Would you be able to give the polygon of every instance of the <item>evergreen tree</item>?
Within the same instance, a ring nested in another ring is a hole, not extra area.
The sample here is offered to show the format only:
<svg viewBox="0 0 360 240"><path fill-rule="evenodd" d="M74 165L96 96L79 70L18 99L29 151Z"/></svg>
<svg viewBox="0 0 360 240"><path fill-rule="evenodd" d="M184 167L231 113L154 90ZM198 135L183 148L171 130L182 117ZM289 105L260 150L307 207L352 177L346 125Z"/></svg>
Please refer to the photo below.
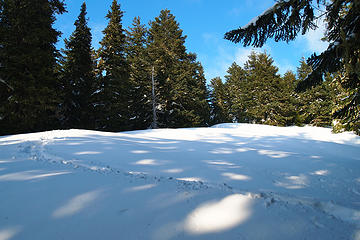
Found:
<svg viewBox="0 0 360 240"><path fill-rule="evenodd" d="M246 76L246 71L240 66L234 62L227 71L228 75L225 76L225 85L227 96L227 100L229 107L229 118L236 122L249 122L247 114L246 104L245 104L248 99L249 95L247 93L248 89L247 88L248 82Z"/></svg>
<svg viewBox="0 0 360 240"><path fill-rule="evenodd" d="M203 109L208 109L206 98L207 95L205 81L201 65L196 60L196 55L186 53L185 42L186 36L183 36L182 31L179 26L174 17L169 10L162 10L159 16L155 20L150 23L149 36L149 43L147 49L148 55L155 70L155 74L157 85L157 109L160 125L167 127L184 127L201 125L207 121L204 119L206 114L199 113L199 104L194 102L199 100ZM197 88L199 92L194 92L191 88Z"/></svg>
<svg viewBox="0 0 360 240"><path fill-rule="evenodd" d="M297 89L300 90L324 83L323 79L327 73L334 74L338 74L338 81L347 96L338 108L336 116L342 119L347 129L356 130L360 135L360 34L360 2L351 0L333 0L329 1L325 0L282 0L276 2L273 7L268 10L244 27L229 32L225 34L225 38L236 43L242 42L244 46L252 45L256 47L260 47L264 45L268 38L273 38L277 41L290 41L295 39L300 32L304 34L311 29L316 29L315 21L320 18L316 14L315 10L321 4L325 5L326 9L324 13L327 23L327 30L326 37L330 44L326 51L318 55L314 54L307 61L311 67L312 71L305 80L300 82Z"/></svg>
<svg viewBox="0 0 360 240"><path fill-rule="evenodd" d="M177 70L173 87L173 102L174 100L173 109L174 113L172 117L174 122L176 122L176 127L189 127L204 126L208 125L210 116L210 108L207 99L209 94L206 85L206 80L204 74L203 68L200 62L196 61L196 55L192 53L188 53L184 61L178 62Z"/></svg>
<svg viewBox="0 0 360 240"><path fill-rule="evenodd" d="M65 12L64 3L59 0L40 0L36 1L26 0L21 1L13 0L0 0L0 86L1 90L0 109L0 134L10 134L24 132L29 132L47 130L57 127L56 112L59 100L58 95L58 84L55 73L57 52L55 46L60 33L53 28L52 26L55 21L55 15Z"/></svg>
<svg viewBox="0 0 360 240"><path fill-rule="evenodd" d="M248 84L247 88L249 97L246 102L247 113L250 121L256 123L265 123L275 125L282 125L277 118L279 111L278 99L280 94L279 87L281 79L278 73L278 68L273 65L273 61L267 53L261 53L257 54L253 52L249 55L249 60L245 64L245 69L247 76L247 80Z"/></svg>
<svg viewBox="0 0 360 240"><path fill-rule="evenodd" d="M315 86L305 91L298 94L299 98L299 114L301 121L305 124L309 124L317 126L332 126L332 110L334 109L335 95L334 89L331 86L332 76L328 75L325 82L321 85ZM299 82L304 81L307 77L312 71L311 67L303 60L299 62L301 63L297 70L298 80Z"/></svg>
<svg viewBox="0 0 360 240"><path fill-rule="evenodd" d="M273 60L265 53L258 53L252 52L248 60L245 64L244 69L235 63L232 64L228 70L228 74L226 77L225 90L227 94L226 100L229 113L229 117L232 121L239 122L262 123L281 126L293 125L296 121L296 101L293 92L295 85L296 78L292 72L286 72L283 78L277 73L278 69L273 64Z"/></svg>
<svg viewBox="0 0 360 240"><path fill-rule="evenodd" d="M131 95L132 103L130 108L132 129L145 129L150 127L153 119L152 112L152 93L151 75L152 67L146 50L146 46L148 39L148 31L145 26L141 22L139 17L135 17L131 26L127 32L127 46L126 50L129 67L129 80L132 87Z"/></svg>
<svg viewBox="0 0 360 240"><path fill-rule="evenodd" d="M150 56L150 60L155 70L157 106L157 112L160 126L167 127L175 126L171 123L170 116L173 105L172 97L172 86L174 83L175 73L174 75L175 66L177 62L185 59L185 49L184 45L186 37L182 36L182 30L179 29L179 26L174 17L168 10L162 10L159 17L156 17L155 20L150 23L149 35L148 54Z"/></svg>
<svg viewBox="0 0 360 240"><path fill-rule="evenodd" d="M68 128L94 128L94 101L93 96L96 85L96 81L94 71L94 64L91 44L92 36L89 28L87 24L88 20L86 17L86 5L84 1L81 7L81 10L77 20L75 22L75 30L72 34L69 39L65 39L65 45L66 49L63 51L65 55L62 61L62 72L63 100L62 107L63 127Z"/></svg>
<svg viewBox="0 0 360 240"><path fill-rule="evenodd" d="M101 42L100 41L101 46L98 53L100 60L99 67L101 74L100 92L99 93L100 99L98 107L102 117L99 123L98 129L116 131L127 130L131 130L130 121L130 88L128 64L126 59L125 48L126 40L125 31L122 26L123 11L121 11L120 4L117 3L117 0L113 0L111 8L106 17L110 21L103 32L104 36Z"/></svg>
<svg viewBox="0 0 360 240"><path fill-rule="evenodd" d="M217 124L221 123L232 122L229 112L229 108L230 108L228 100L229 98L227 94L227 90L228 90L225 85L222 81L220 77L216 77L211 80L210 85L211 91L210 95L211 103L211 124Z"/></svg>
<svg viewBox="0 0 360 240"><path fill-rule="evenodd" d="M287 71L281 79L280 81L279 88L280 93L279 95L277 108L278 114L278 122L283 126L287 126L296 124L297 126L302 124L297 110L298 104L298 100L295 91L298 82L295 74L291 71Z"/></svg>

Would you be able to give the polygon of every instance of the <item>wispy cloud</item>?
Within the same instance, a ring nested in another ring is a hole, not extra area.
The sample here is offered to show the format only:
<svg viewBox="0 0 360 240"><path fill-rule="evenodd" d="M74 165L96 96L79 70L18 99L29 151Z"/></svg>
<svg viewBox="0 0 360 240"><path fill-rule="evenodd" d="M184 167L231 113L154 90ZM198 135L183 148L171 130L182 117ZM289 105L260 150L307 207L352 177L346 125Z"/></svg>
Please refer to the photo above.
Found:
<svg viewBox="0 0 360 240"><path fill-rule="evenodd" d="M211 49L211 52L201 53L198 55L201 62L204 68L206 77L208 81L216 77L220 77L222 78L227 75L227 71L233 62L235 62L242 67L248 59L248 57L252 51L261 52L269 47L265 47L260 49L247 48L239 47L239 45L235 45L224 40L220 37L215 34L209 33L205 33L202 35L204 43L210 46L216 46Z"/></svg>
<svg viewBox="0 0 360 240"><path fill-rule="evenodd" d="M103 33L102 32L106 27L107 23L97 23L91 22L89 25L91 26L92 40L92 46L96 49L98 49L100 46L99 42L101 41L103 37Z"/></svg>
<svg viewBox="0 0 360 240"><path fill-rule="evenodd" d="M247 62L249 58L248 58L252 51L257 53L264 52L260 49L246 48L240 48L236 51L235 56L235 61L238 65L242 66Z"/></svg>
<svg viewBox="0 0 360 240"><path fill-rule="evenodd" d="M321 40L324 36L324 34L326 30L326 24L325 19L321 18L316 23L318 27L316 30L311 30L302 37L305 39L307 48L308 51L313 52L320 53L327 49L328 45L328 42L325 42Z"/></svg>

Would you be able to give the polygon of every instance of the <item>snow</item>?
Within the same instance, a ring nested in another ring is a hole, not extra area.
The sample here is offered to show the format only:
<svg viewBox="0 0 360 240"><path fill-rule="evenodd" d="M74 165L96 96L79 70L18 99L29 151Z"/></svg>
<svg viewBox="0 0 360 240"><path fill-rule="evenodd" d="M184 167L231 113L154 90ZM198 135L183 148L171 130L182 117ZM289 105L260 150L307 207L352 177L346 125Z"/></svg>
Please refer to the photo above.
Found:
<svg viewBox="0 0 360 240"><path fill-rule="evenodd" d="M360 137L348 132L333 134L329 128L305 127L278 127L250 124L221 124L210 128L162 129L115 133L80 130L63 130L6 136L0 137L0 240L33 239L196 239L341 239L360 240Z"/></svg>

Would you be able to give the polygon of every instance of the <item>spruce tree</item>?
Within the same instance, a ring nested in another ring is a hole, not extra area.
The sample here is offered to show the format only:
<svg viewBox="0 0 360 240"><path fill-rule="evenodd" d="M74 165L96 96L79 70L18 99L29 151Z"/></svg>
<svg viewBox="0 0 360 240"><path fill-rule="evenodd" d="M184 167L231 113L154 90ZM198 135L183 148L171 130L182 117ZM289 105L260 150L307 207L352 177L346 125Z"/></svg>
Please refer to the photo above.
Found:
<svg viewBox="0 0 360 240"><path fill-rule="evenodd" d="M186 55L184 46L185 38L182 34L182 30L179 29L179 24L175 21L175 17L171 14L169 10L162 10L159 17L154 18L156 19L150 23L149 36L149 42L147 48L151 63L155 70L156 87L157 109L158 119L161 127L170 127L174 125L171 121L170 114L171 116L173 106L172 95L172 89L174 82L176 66L177 61L184 60Z"/></svg>
<svg viewBox="0 0 360 240"><path fill-rule="evenodd" d="M225 76L225 83L226 91L228 96L229 114L230 119L236 122L250 122L246 113L247 109L245 104L249 96L247 93L247 85L246 71L240 66L234 62L227 71L228 75Z"/></svg>
<svg viewBox="0 0 360 240"><path fill-rule="evenodd" d="M131 88L129 80L128 65L125 52L126 36L122 24L123 11L117 1L118 0L113 0L111 8L106 17L109 21L107 26L103 32L104 36L101 42L100 41L101 46L98 52L98 55L100 59L99 68L101 73L100 78L101 80L99 96L98 109L102 116L98 124L98 128L104 130L119 131L131 129L130 122L130 92Z"/></svg>
<svg viewBox="0 0 360 240"><path fill-rule="evenodd" d="M56 112L59 101L58 90L58 84L55 73L57 52L55 46L60 33L53 28L53 24L55 21L55 15L65 12L64 3L59 0L40 0L36 1L26 0L21 1L13 0L2 0L0 3L0 85L1 89L0 110L0 134L7 134L47 130L57 127L57 121Z"/></svg>
<svg viewBox="0 0 360 240"><path fill-rule="evenodd" d="M332 112L335 106L335 94L334 89L331 85L333 78L328 74L325 79L324 83L321 85L315 86L303 92L298 93L299 99L299 116L303 124L309 124L317 126L331 126L333 117ZM302 59L300 62L300 66L297 68L298 82L304 81L307 77L312 72L312 68Z"/></svg>
<svg viewBox="0 0 360 240"><path fill-rule="evenodd" d="M281 80L277 67L273 65L273 60L267 53L258 53L252 52L249 57L249 60L245 64L244 70L247 72L248 92L249 97L246 102L246 107L248 115L250 121L256 123L265 123L275 125L281 124L277 121L278 107L277 103L280 92L278 88Z"/></svg>
<svg viewBox="0 0 360 240"><path fill-rule="evenodd" d="M259 53L251 52L249 59L245 64L244 69L235 63L230 66L225 77L226 105L228 109L228 118L234 122L262 123L281 126L293 125L296 121L296 100L293 94L296 79L294 74L290 72L285 73L284 77L279 76L277 67L273 65L273 61L269 55L265 53Z"/></svg>
<svg viewBox="0 0 360 240"><path fill-rule="evenodd" d="M275 2L277 3L244 27L230 31L225 34L225 38L236 43L241 42L245 46L251 45L257 47L262 47L269 38L273 38L277 41L291 41L295 39L299 33L304 34L310 30L316 28L316 20L321 17L315 13L321 3L326 8L325 12L320 14L324 15L327 22L327 27L326 38L329 43L328 49L319 55L314 54L306 61L312 67L312 72L297 86L297 90L303 90L323 83L325 77L328 73L333 74L338 74L338 81L347 96L338 108L336 113L336 117L341 118L346 129L353 130L360 134L360 45L360 2L351 0L333 0L329 1L325 0L283 0Z"/></svg>
<svg viewBox="0 0 360 240"><path fill-rule="evenodd" d="M174 113L172 117L174 122L176 122L176 127L189 127L204 126L208 125L210 114L210 108L207 99L209 94L206 85L206 80L204 74L203 68L200 62L196 61L196 55L192 53L188 53L184 61L179 61L178 64L173 87L173 102L174 100L173 109Z"/></svg>
<svg viewBox="0 0 360 240"><path fill-rule="evenodd" d="M129 68L129 80L132 86L131 93L131 97L132 101L130 106L131 118L131 123L132 129L145 129L150 127L152 122L152 91L151 74L152 68L149 57L146 50L146 46L148 39L148 30L141 22L139 17L134 17L132 25L127 32L127 44L126 51Z"/></svg>
<svg viewBox="0 0 360 240"><path fill-rule="evenodd" d="M298 104L298 100L295 91L298 82L295 74L291 71L287 71L281 79L279 83L278 89L279 93L278 103L276 107L278 114L277 113L278 118L277 122L279 123L278 125L284 126L297 125L301 125L299 115L297 109Z"/></svg>
<svg viewBox="0 0 360 240"><path fill-rule="evenodd" d="M206 100L207 95L205 81L201 65L196 60L196 56L186 52L185 43L186 36L184 36L174 16L167 10L162 10L159 16L155 20L150 23L149 36L149 41L147 49L151 63L155 70L155 74L157 85L157 107L160 126L173 127L195 126L204 124L207 120L204 120L206 114L199 113L199 105L197 101L201 102L200 106L204 109L209 109ZM192 88L197 88L199 92L192 91Z"/></svg>
<svg viewBox="0 0 360 240"><path fill-rule="evenodd" d="M211 106L211 119L210 123L213 124L217 124L221 123L232 122L229 112L229 97L227 93L227 89L225 85L222 81L220 77L216 77L211 80L210 85L211 90L210 94Z"/></svg>
<svg viewBox="0 0 360 240"><path fill-rule="evenodd" d="M62 123L64 128L83 128L92 129L95 127L94 118L94 101L93 96L96 85L96 81L94 71L94 64L91 43L92 37L86 16L86 6L85 2L81 5L81 10L77 20L75 22L75 30L72 34L69 39L65 39L65 50L63 51L65 55L62 61L62 83L63 91L62 116Z"/></svg>

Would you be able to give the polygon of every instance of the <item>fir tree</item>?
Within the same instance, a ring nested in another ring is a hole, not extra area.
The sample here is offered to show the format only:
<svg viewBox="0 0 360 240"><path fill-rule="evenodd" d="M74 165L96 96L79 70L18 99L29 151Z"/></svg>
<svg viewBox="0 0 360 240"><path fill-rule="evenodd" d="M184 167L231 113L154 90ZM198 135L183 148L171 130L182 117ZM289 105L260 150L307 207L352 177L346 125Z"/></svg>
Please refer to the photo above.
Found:
<svg viewBox="0 0 360 240"><path fill-rule="evenodd" d="M298 93L299 99L299 115L301 122L305 124L309 124L317 126L332 126L332 112L335 106L335 94L334 90L331 86L332 78L330 75L326 75L326 81L321 85L315 86L303 92ZM304 81L307 77L312 71L311 67L303 60L300 61L300 65L297 69L298 80L299 82Z"/></svg>
<svg viewBox="0 0 360 240"><path fill-rule="evenodd" d="M135 17L131 26L127 32L127 46L126 50L129 67L129 79L132 87L131 94L132 103L130 107L131 117L131 124L133 129L145 129L150 127L152 122L152 99L151 90L152 92L151 75L152 67L146 50L146 46L148 39L148 31L145 26L141 22L139 17Z"/></svg>
<svg viewBox="0 0 360 240"><path fill-rule="evenodd" d="M58 95L58 84L55 73L57 52L55 46L60 33L53 28L52 26L55 21L55 15L65 12L64 3L58 0L42 0L36 1L26 0L22 1L10 0L2 0L0 3L0 83L1 90L0 119L0 134L4 134L39 131L51 129L56 127L56 112L59 100Z"/></svg>
<svg viewBox="0 0 360 240"><path fill-rule="evenodd" d="M152 65L155 69L155 73L157 84L157 109L160 125L168 127L183 127L187 126L200 125L206 122L204 113L199 113L198 105L193 103L199 100L204 109L208 109L206 98L206 87L202 67L196 60L196 55L186 53L185 42L186 36L183 36L182 31L179 26L174 17L169 10L162 10L159 17L152 21L149 31L149 42L147 50ZM197 88L199 92L192 91L192 87Z"/></svg>
<svg viewBox="0 0 360 240"><path fill-rule="evenodd" d="M298 82L295 74L291 71L287 71L281 79L278 86L279 96L277 100L278 104L276 106L278 119L277 122L282 126L288 126L296 124L297 125L301 125L301 123L297 109L298 104L298 100L295 91Z"/></svg>
<svg viewBox="0 0 360 240"><path fill-rule="evenodd" d="M262 47L269 38L273 38L277 41L290 41L295 39L299 33L304 34L311 29L316 29L315 21L321 17L316 15L315 9L317 9L319 4L325 5L326 9L324 14L327 22L327 29L326 38L330 43L328 49L319 55L314 54L307 61L313 71L308 75L306 79L300 82L297 89L300 90L323 83L323 80L327 73L334 74L338 74L339 82L347 96L338 108L336 116L342 119L347 129L355 130L360 134L360 54L360 13L360 2L351 0L333 0L329 1L323 0L290 0L288 1L282 0L276 2L274 6L252 21L244 27L229 32L225 34L225 38L236 43L242 42L244 46L252 45L256 47Z"/></svg>
<svg viewBox="0 0 360 240"><path fill-rule="evenodd" d="M227 89L220 77L216 77L211 80L210 85L211 91L210 95L211 103L211 124L217 124L222 123L231 122L229 111L230 105L229 107L228 100Z"/></svg>
<svg viewBox="0 0 360 240"><path fill-rule="evenodd" d="M174 111L172 118L176 123L175 127L185 127L204 126L208 125L210 114L210 108L207 101L208 95L208 91L206 87L206 81L201 63L196 61L196 54L188 53L184 61L179 61L178 64L173 87L173 100L174 102L172 111Z"/></svg>
<svg viewBox="0 0 360 240"><path fill-rule="evenodd" d="M279 95L278 86L281 80L280 76L278 73L278 68L273 65L273 61L267 53L261 53L257 54L253 52L249 55L249 60L245 64L245 69L247 76L248 87L247 85L249 98L246 102L246 107L248 115L250 121L256 123L266 123L275 125L279 124L276 119L276 115L278 114L277 108L277 102Z"/></svg>
<svg viewBox="0 0 360 240"><path fill-rule="evenodd" d="M179 26L174 17L168 10L162 10L159 17L156 17L155 20L150 23L149 36L149 43L147 49L150 60L155 70L155 75L157 86L156 90L157 104L157 110L160 126L169 127L174 126L171 123L170 116L173 104L171 91L174 80L174 68L178 60L183 60L185 57L185 49L184 45L186 37L182 36L182 30L179 29Z"/></svg>
<svg viewBox="0 0 360 240"><path fill-rule="evenodd" d="M101 81L100 101L98 107L102 117L99 124L99 128L105 130L118 131L131 129L130 122L130 88L128 64L126 59L125 48L126 38L122 23L123 11L121 11L120 4L117 3L117 0L113 0L111 8L106 17L110 21L103 32L104 36L101 42L100 41L101 46L98 52L98 55L100 59L99 67L102 74Z"/></svg>
<svg viewBox="0 0 360 240"><path fill-rule="evenodd" d="M225 90L227 94L226 102L230 119L235 122L239 122L262 123L281 126L292 125L296 122L296 111L295 98L292 93L295 87L295 83L296 79L294 74L290 72L285 73L284 77L279 76L277 67L273 65L273 61L267 53L258 53L252 52L248 60L245 65L244 69L235 63L230 66L227 72L225 86Z"/></svg>
<svg viewBox="0 0 360 240"><path fill-rule="evenodd" d="M228 96L229 114L230 119L236 122L250 122L246 113L247 111L245 102L249 96L247 93L247 85L246 71L240 66L234 62L227 71L228 75L225 76L225 83L226 91Z"/></svg>
<svg viewBox="0 0 360 240"><path fill-rule="evenodd" d="M77 20L75 22L75 30L72 34L69 39L65 39L65 45L66 49L63 51L65 55L62 62L62 69L63 73L62 80L64 94L62 107L63 127L68 128L94 128L94 102L93 95L95 90L96 82L94 71L94 64L91 44L92 36L89 28L87 24L88 21L86 17L86 5L84 1L81 7L81 10Z"/></svg>

